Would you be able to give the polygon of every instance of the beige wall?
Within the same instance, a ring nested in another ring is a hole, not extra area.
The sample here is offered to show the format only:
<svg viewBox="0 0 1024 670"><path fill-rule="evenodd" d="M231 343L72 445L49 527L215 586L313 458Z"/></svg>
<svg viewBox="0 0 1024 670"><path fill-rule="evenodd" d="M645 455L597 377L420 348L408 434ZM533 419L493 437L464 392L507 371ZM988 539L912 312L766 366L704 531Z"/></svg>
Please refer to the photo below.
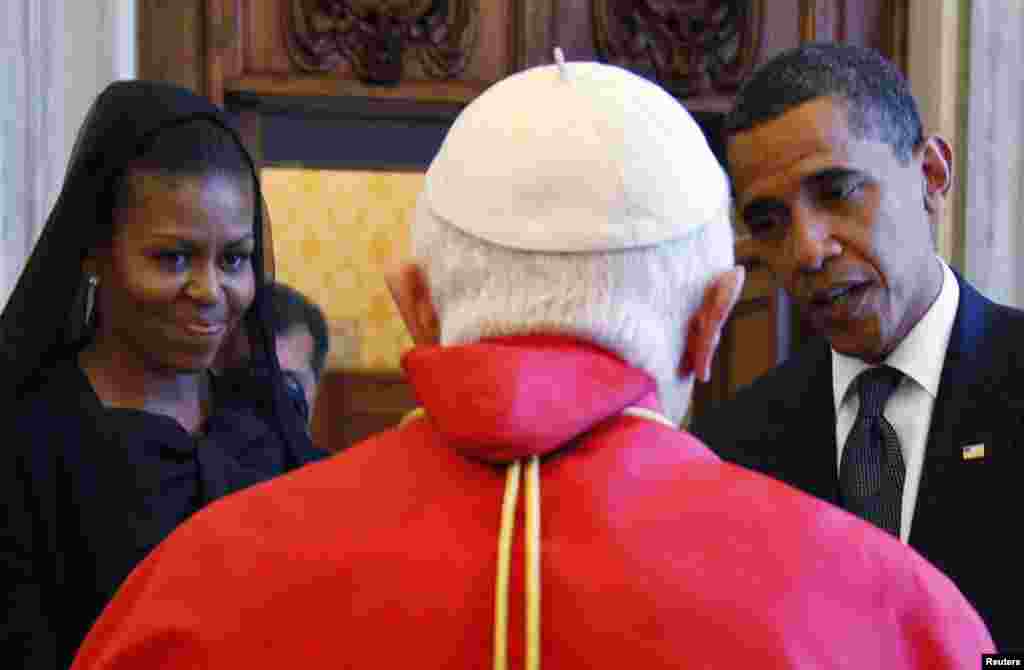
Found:
<svg viewBox="0 0 1024 670"><path fill-rule="evenodd" d="M909 76L928 131L939 132L952 141L956 155L953 197L939 240L940 252L982 293L998 302L1024 307L1024 240L1020 230L1024 212L1024 132L1020 114L1024 106L1024 80L1020 75L1024 56L1024 3L1018 0L910 0Z"/></svg>
<svg viewBox="0 0 1024 670"><path fill-rule="evenodd" d="M332 335L328 367L351 369L397 370L401 354L412 345L383 282L383 271L409 253L408 222L424 179L421 173L362 171L342 171L266 168L262 172L262 182L273 225L274 252L278 279L296 288L322 306Z"/></svg>
<svg viewBox="0 0 1024 670"><path fill-rule="evenodd" d="M1020 231L1024 214L1024 126L1021 119L1024 106L1024 81L1021 70L1024 59L1024 4L1019 0L985 0L971 3L969 22L970 50L967 138L964 154L967 162L963 181L966 190L965 273L980 291L996 301L1024 307L1024 265L1019 260L1024 252L1024 235Z"/></svg>
<svg viewBox="0 0 1024 670"><path fill-rule="evenodd" d="M912 90L918 102L926 134L940 134L952 144L955 158L966 149L963 134L962 101L966 93L962 85L962 74L966 64L961 43L961 29L967 13L965 0L909 0L908 75ZM940 255L958 269L963 268L963 198L962 179L956 168L964 162L958 158L954 162L954 184L943 224L937 239Z"/></svg>

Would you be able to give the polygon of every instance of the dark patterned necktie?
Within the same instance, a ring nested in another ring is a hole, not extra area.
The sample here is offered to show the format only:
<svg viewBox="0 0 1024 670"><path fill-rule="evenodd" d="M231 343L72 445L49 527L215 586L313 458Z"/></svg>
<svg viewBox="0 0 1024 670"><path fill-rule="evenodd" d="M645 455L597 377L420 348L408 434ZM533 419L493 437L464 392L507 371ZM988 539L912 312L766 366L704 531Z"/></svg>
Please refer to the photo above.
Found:
<svg viewBox="0 0 1024 670"><path fill-rule="evenodd" d="M886 365L864 371L858 378L858 392L860 404L855 423L847 439L842 455L840 471L840 484L843 507L853 513L899 537L900 529L902 497L905 467L898 437L892 426L882 414L885 404L903 376L899 371Z"/></svg>

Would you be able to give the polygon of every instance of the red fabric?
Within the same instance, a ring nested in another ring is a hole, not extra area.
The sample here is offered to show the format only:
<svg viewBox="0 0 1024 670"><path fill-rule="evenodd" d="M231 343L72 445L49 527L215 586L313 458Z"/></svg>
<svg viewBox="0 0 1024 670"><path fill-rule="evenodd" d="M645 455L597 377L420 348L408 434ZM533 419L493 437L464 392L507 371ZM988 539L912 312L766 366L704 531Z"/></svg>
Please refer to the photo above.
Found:
<svg viewBox="0 0 1024 670"><path fill-rule="evenodd" d="M531 336L514 338L494 338L483 343L454 347L417 347L403 357L402 364L413 385L418 401L445 437L447 444L467 456L501 464L536 454L546 454L655 391L655 384L648 374L624 364L621 359L601 349L566 336Z"/></svg>
<svg viewBox="0 0 1024 670"><path fill-rule="evenodd" d="M541 467L542 525L542 665L548 669L607 668L925 668L932 670L976 667L993 645L980 619L950 582L909 548L852 516L768 478L721 462L693 437L646 419L616 415L620 400L647 388L624 363L617 384L606 354L550 341L525 347L503 343L417 351L405 360L413 384L431 414L358 445L346 453L216 502L179 529L136 570L88 637L73 670L149 670L153 668L485 668L491 666L495 568L505 468L480 461L514 453L546 453ZM523 512L520 504L512 562L510 605L510 668L523 667ZM580 391L580 403L542 383L545 370L556 371L557 384ZM589 392L587 378L596 370L607 395ZM472 403L475 413L443 399L445 390ZM558 431L578 437L552 452L551 441ZM516 426L526 438L518 448Z"/></svg>

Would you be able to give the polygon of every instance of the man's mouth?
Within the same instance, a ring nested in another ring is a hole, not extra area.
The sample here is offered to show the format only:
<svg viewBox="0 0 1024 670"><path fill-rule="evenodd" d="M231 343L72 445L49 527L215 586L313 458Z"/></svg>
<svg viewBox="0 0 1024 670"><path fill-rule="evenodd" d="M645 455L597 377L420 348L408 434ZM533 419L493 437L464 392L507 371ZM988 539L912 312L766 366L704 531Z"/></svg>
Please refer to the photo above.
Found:
<svg viewBox="0 0 1024 670"><path fill-rule="evenodd" d="M840 308L850 303L864 292L870 284L869 282L851 282L837 285L814 292L811 296L809 303L813 310L827 310L833 308Z"/></svg>

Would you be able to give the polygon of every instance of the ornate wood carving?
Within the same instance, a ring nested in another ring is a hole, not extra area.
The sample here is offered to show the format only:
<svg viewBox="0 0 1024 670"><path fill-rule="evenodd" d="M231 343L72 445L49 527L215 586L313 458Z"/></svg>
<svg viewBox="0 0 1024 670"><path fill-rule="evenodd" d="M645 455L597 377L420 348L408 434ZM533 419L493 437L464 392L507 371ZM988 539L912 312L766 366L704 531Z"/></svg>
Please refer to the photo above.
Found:
<svg viewBox="0 0 1024 670"><path fill-rule="evenodd" d="M685 98L708 94L728 94L733 92L754 66L760 45L764 0L594 0L592 4L596 44L602 57L609 62L627 68L654 80L678 97Z"/></svg>
<svg viewBox="0 0 1024 670"><path fill-rule="evenodd" d="M404 66L415 63L419 74L432 79L450 79L464 70L473 52L478 30L479 0L291 0L288 7L287 28L290 55L294 63L303 70L321 72L332 70L343 61L347 61L360 81L376 84L395 84L402 79ZM407 51L412 58L404 58Z"/></svg>
<svg viewBox="0 0 1024 670"><path fill-rule="evenodd" d="M813 42L817 37L817 4L816 0L800 0L799 7L799 30L800 40L802 43Z"/></svg>
<svg viewBox="0 0 1024 670"><path fill-rule="evenodd" d="M517 0L512 3L513 12L512 16L513 24L512 62L509 73L552 62L552 55L556 8L553 0Z"/></svg>
<svg viewBox="0 0 1024 670"><path fill-rule="evenodd" d="M898 66L903 73L907 73L909 64L908 53L909 0L884 0L882 13L881 48L884 54Z"/></svg>

